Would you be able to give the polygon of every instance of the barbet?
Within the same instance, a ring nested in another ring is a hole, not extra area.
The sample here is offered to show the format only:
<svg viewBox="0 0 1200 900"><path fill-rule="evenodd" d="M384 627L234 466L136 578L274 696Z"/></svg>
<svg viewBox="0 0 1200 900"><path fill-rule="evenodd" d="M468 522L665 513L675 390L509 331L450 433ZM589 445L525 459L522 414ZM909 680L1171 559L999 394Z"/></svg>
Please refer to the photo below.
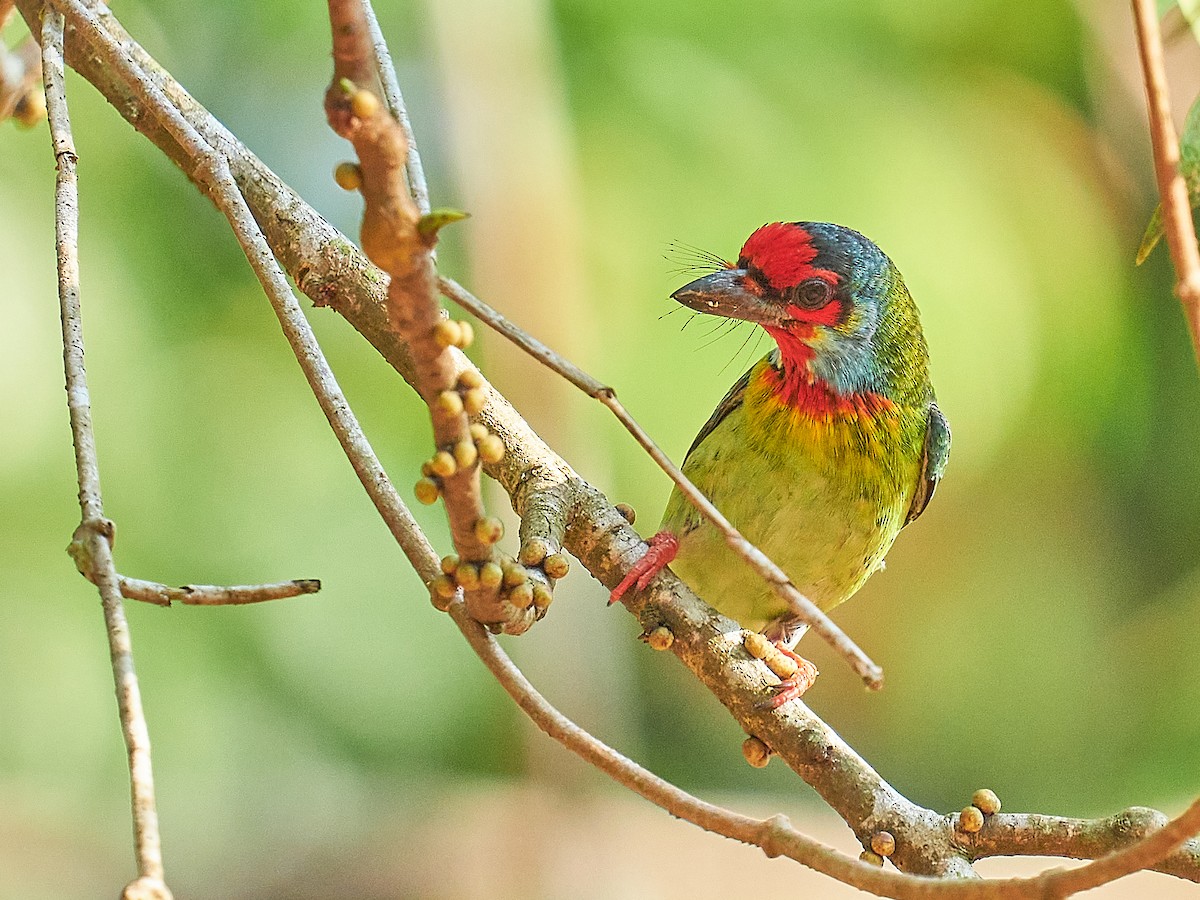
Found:
<svg viewBox="0 0 1200 900"><path fill-rule="evenodd" d="M938 408L928 372L928 353L915 305L895 265L873 242L852 229L828 223L799 222L765 224L747 239L736 262L678 289L671 297L695 311L758 323L777 345L736 382L695 438L682 470L743 534L783 569L798 590L826 612L849 598L878 570L900 530L924 511L944 471L950 448L950 428ZM649 550L611 594L615 602L632 587L642 589L667 563L699 596L749 629L761 630L800 665L797 674L778 686L771 707L801 695L817 676L815 666L791 652L805 628L788 605L729 548L722 535L675 489Z"/></svg>

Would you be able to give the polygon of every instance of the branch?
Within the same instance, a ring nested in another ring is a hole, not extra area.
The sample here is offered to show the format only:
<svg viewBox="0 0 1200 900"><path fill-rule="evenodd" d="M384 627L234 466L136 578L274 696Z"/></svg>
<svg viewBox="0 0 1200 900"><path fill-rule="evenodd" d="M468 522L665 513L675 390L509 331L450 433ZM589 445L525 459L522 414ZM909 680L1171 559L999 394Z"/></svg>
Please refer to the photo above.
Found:
<svg viewBox="0 0 1200 900"><path fill-rule="evenodd" d="M807 624L842 656L872 690L882 689L883 672L828 616L793 586L785 573L742 535L664 453L618 401L614 391L521 329L452 279L441 277L438 285L445 296L453 300L521 349L610 410L626 429L681 490L693 505L722 532L729 546L784 599L799 619Z"/></svg>
<svg viewBox="0 0 1200 900"><path fill-rule="evenodd" d="M174 602L205 606L250 604L279 599L285 599L318 592L322 583L316 579L304 579L277 583L247 586L184 585L179 587L171 587L159 583L122 576L118 580L120 593L126 598L168 607Z"/></svg>
<svg viewBox="0 0 1200 900"><path fill-rule="evenodd" d="M436 452L424 468L420 499L429 502L443 495L457 557L448 557L440 591L449 595L454 589L450 576L462 587L473 616L479 621L514 634L525 632L545 612L548 587L535 594L527 573L497 558L492 547L502 536L502 523L485 515L479 481L479 456L503 452L499 442L487 442L487 431L472 432L468 415L479 412L485 400L480 377L457 372L450 348L468 346L471 334L462 324L446 321L438 299L432 253L439 228L463 214L444 212L423 215L403 183L411 147L400 121L385 111L370 88L376 81L381 49L369 37L368 19L362 0L329 0L334 64L333 80L325 95L325 110L331 129L352 143L359 158L358 170L342 171L343 186L360 188L365 203L360 240L366 255L388 275L387 328L410 349L415 387L430 409ZM398 89L391 100L400 104Z"/></svg>
<svg viewBox="0 0 1200 900"><path fill-rule="evenodd" d="M960 834L960 842L973 859L998 856L1059 856L1078 859L1098 859L1115 847L1126 847L1156 832L1169 822L1162 812L1142 807L1132 807L1108 817L1093 819L1083 819L1033 814L999 814L987 816L984 828L973 834ZM1192 838L1179 843L1178 848L1156 861L1138 866L1193 881L1200 881L1200 839ZM1071 871L1072 878L1090 879L1094 874L1075 875L1086 870L1082 868ZM1194 804L1187 812L1195 823ZM1175 840L1173 832L1160 838ZM1150 852L1157 853L1159 848L1155 845ZM1087 887L1072 887L1079 891Z"/></svg>
<svg viewBox="0 0 1200 900"><path fill-rule="evenodd" d="M165 883L154 789L150 741L134 664L131 638L125 617L111 551L112 523L104 518L100 481L84 359L84 342L79 296L77 160L65 94L63 57L63 17L47 12L41 30L43 76L52 143L57 165L55 212L59 294L68 405L75 452L81 519L75 538L90 556L102 603L117 697L119 717L128 757L138 878L123 890L124 900L169 900L172 894Z"/></svg>
<svg viewBox="0 0 1200 900"><path fill-rule="evenodd" d="M1176 275L1176 293L1183 307L1196 355L1200 362L1200 256L1186 182L1179 169L1180 154L1178 140L1171 118L1170 103L1157 10L1154 0L1133 0L1134 20L1148 104L1148 112L1156 178L1161 200L1165 234Z"/></svg>
<svg viewBox="0 0 1200 900"><path fill-rule="evenodd" d="M425 216L431 212L427 183L412 127L398 82L394 66L372 4L369 0L363 0L362 7L370 40L374 66L380 80L388 110L401 126L408 149L405 172L411 195L420 213Z"/></svg>
<svg viewBox="0 0 1200 900"><path fill-rule="evenodd" d="M428 582L437 575L423 560L421 539L415 521L396 493L349 406L284 276L230 173L226 156L216 151L145 74L138 69L103 23L77 0L53 0L71 13L73 24L137 100L139 107L153 118L188 157L190 175L206 185L216 205L226 215L268 297L315 396L360 479L385 522L421 577Z"/></svg>

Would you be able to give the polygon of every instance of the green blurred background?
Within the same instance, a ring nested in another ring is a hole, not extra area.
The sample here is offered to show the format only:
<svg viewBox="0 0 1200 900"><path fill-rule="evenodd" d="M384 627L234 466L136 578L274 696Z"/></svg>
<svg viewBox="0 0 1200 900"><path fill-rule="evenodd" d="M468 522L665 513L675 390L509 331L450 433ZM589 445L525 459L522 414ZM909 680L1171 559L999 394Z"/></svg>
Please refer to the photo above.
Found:
<svg viewBox="0 0 1200 900"><path fill-rule="evenodd" d="M770 219L830 219L867 232L897 261L921 307L941 405L954 429L954 454L936 501L889 555L889 567L836 617L887 670L887 690L872 695L813 638L803 646L823 670L810 704L908 797L939 810L959 809L978 786L995 788L1008 809L1096 816L1136 803L1174 810L1200 787L1200 451L1198 377L1162 249L1136 271L1131 258L1154 200L1136 61L1125 4L962 1L777 3L460 1L379 4L438 204L464 207L475 217L446 234L441 266L606 381L677 460L726 388L752 360L746 330L713 340L712 323L667 314L679 262L663 256L675 239L731 257L752 229ZM425 596L340 454L235 243L215 210L83 81L68 79L81 165L85 328L105 496L123 572L175 584L322 578L320 595L241 609L128 607L152 737L168 875L178 898L717 896L721 873L656 882L630 841L668 848L688 827L641 807L528 726ZM62 380L53 259L52 162L44 125L29 131L0 130L0 793L0 899L113 896L131 874L126 775L98 601L63 551L78 517ZM638 644L635 625L576 564L549 618L528 636L504 642L553 702L642 763L703 796L766 812L782 809L854 851L809 790L779 763L757 772L741 761L738 727L671 657ZM358 198L337 191L329 172L349 151L325 126L319 101L330 71L323 4L114 4L128 29L234 132L341 229L355 235ZM605 414L486 335L472 352L532 423L610 497L635 505L644 534L653 531L669 484ZM423 411L378 355L330 310L309 310L337 373L397 483L410 483L430 441ZM767 865L758 854L698 835L680 873ZM1176 99L1184 108L1198 86L1196 46L1184 35L1170 44ZM417 511L438 548L449 547L440 508ZM774 863L759 886L796 884L796 869Z"/></svg>

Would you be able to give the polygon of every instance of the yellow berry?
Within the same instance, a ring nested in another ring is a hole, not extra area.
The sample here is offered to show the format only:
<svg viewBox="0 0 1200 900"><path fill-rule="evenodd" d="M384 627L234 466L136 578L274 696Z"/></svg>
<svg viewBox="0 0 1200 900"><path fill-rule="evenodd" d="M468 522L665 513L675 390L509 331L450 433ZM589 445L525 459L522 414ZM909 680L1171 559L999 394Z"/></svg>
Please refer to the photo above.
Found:
<svg viewBox="0 0 1200 900"><path fill-rule="evenodd" d="M471 423L469 426L470 437L477 443L487 436L489 433L487 427L480 423Z"/></svg>
<svg viewBox="0 0 1200 900"><path fill-rule="evenodd" d="M646 641L651 648L657 651L663 651L668 649L672 646L674 639L673 633L665 626L660 625L651 630L646 637Z"/></svg>
<svg viewBox="0 0 1200 900"><path fill-rule="evenodd" d="M468 321L459 321L460 331L460 338L457 345L460 349L465 349L473 343L474 339L474 332L473 327Z"/></svg>
<svg viewBox="0 0 1200 900"><path fill-rule="evenodd" d="M750 735L742 744L742 750L744 757L749 764L756 768L763 768L769 763L772 753L769 747L759 738Z"/></svg>
<svg viewBox="0 0 1200 900"><path fill-rule="evenodd" d="M456 555L452 554L446 556L441 559L440 567L442 572L447 575L452 575L460 563L460 558Z"/></svg>
<svg viewBox="0 0 1200 900"><path fill-rule="evenodd" d="M479 571L478 567L470 563L461 563L455 571L455 579L458 585L462 587L466 590L475 590L479 585Z"/></svg>
<svg viewBox="0 0 1200 900"><path fill-rule="evenodd" d="M528 581L528 573L522 566L514 564L503 568L503 583L505 587L512 588L525 583Z"/></svg>
<svg viewBox="0 0 1200 900"><path fill-rule="evenodd" d="M503 442L497 435L489 433L478 441L478 449L480 458L485 462L490 463L497 463L502 459L505 453L505 447Z"/></svg>
<svg viewBox="0 0 1200 900"><path fill-rule="evenodd" d="M547 575L553 578L558 579L565 577L569 570L570 564L568 559L565 554L558 552L546 556L542 564L543 568Z"/></svg>
<svg viewBox="0 0 1200 900"><path fill-rule="evenodd" d="M860 861L875 866L882 866L884 862L883 857L876 853L870 850L864 850L859 857Z"/></svg>
<svg viewBox="0 0 1200 900"><path fill-rule="evenodd" d="M464 408L468 414L475 415L482 411L486 405L487 401L487 395L484 389L480 388L472 388L465 391L462 396Z"/></svg>
<svg viewBox="0 0 1200 900"><path fill-rule="evenodd" d="M972 797L972 805L980 810L985 816L994 814L1000 811L1001 807L1001 802L997 795L990 789L980 789L975 792Z"/></svg>
<svg viewBox="0 0 1200 900"><path fill-rule="evenodd" d="M765 659L768 655L774 651L774 647L768 639L759 632L748 632L744 640L744 645L747 651L752 656L758 659Z"/></svg>
<svg viewBox="0 0 1200 900"><path fill-rule="evenodd" d="M479 572L480 587L490 591L494 591L498 589L502 583L503 577L503 571L500 565L494 562L488 562L481 566Z"/></svg>
<svg viewBox="0 0 1200 900"><path fill-rule="evenodd" d="M896 846L896 842L894 837L889 831L879 831L874 834L871 839L871 850L875 853L882 857L889 857L894 853Z"/></svg>
<svg viewBox="0 0 1200 900"><path fill-rule="evenodd" d="M359 189L363 182L361 169L358 164L350 161L344 161L337 165L334 172L335 181L343 190L350 191Z"/></svg>
<svg viewBox="0 0 1200 900"><path fill-rule="evenodd" d="M533 602L534 594L533 586L527 581L526 581L511 588L508 593L509 602L513 604L516 608L524 609L528 608Z"/></svg>
<svg viewBox="0 0 1200 900"><path fill-rule="evenodd" d="M973 833L980 831L984 823L984 815L978 808L972 805L965 808L960 812L958 819L958 828L964 832Z"/></svg>
<svg viewBox="0 0 1200 900"><path fill-rule="evenodd" d="M444 612L448 609L450 600L456 595L456 588L454 583L447 575L439 575L431 583L431 601L436 608Z"/></svg>
<svg viewBox="0 0 1200 900"><path fill-rule="evenodd" d="M504 531L503 524L497 517L485 517L478 520L474 527L475 536L482 544L489 545L497 543L502 539Z"/></svg>
<svg viewBox="0 0 1200 900"><path fill-rule="evenodd" d="M472 369L466 369L458 376L458 386L463 389L470 389L482 387L484 381L482 376L478 370Z"/></svg>
<svg viewBox="0 0 1200 900"><path fill-rule="evenodd" d="M440 493L440 489L436 481L428 477L424 477L416 482L414 489L415 496L419 502L425 505L431 505L436 503Z"/></svg>
<svg viewBox="0 0 1200 900"><path fill-rule="evenodd" d="M462 440L455 444L453 452L458 468L463 469L469 468L475 464L478 458L478 452L474 443L469 440Z"/></svg>
<svg viewBox="0 0 1200 900"><path fill-rule="evenodd" d="M437 410L444 415L451 417L460 415L463 412L464 406L462 398L455 390L447 390L441 392L437 397L435 403Z"/></svg>
<svg viewBox="0 0 1200 900"><path fill-rule="evenodd" d="M526 566L535 566L541 564L550 552L550 547L544 539L534 537L528 540L522 544L518 556L519 561Z"/></svg>
<svg viewBox="0 0 1200 900"><path fill-rule="evenodd" d="M636 513L633 507L625 503L618 503L614 507L628 523L632 525L636 519Z"/></svg>
<svg viewBox="0 0 1200 900"><path fill-rule="evenodd" d="M359 89L351 97L350 104L353 115L361 119L368 119L373 117L379 112L381 104L372 91Z"/></svg>
<svg viewBox="0 0 1200 900"><path fill-rule="evenodd" d="M454 474L457 470L457 465L453 456L448 451L438 451L430 461L430 467L434 474L441 477L447 477Z"/></svg>
<svg viewBox="0 0 1200 900"><path fill-rule="evenodd" d="M441 347L456 346L461 340L461 329L458 322L447 319L443 319L434 326L433 333L435 342Z"/></svg>
<svg viewBox="0 0 1200 900"><path fill-rule="evenodd" d="M548 608L553 601L553 592L548 586L540 582L531 582L533 593L533 604L539 609L544 610Z"/></svg>
<svg viewBox="0 0 1200 900"><path fill-rule="evenodd" d="M781 679L789 679L798 672L798 665L794 660L782 653L772 646L773 652L767 655L763 660L770 670Z"/></svg>
<svg viewBox="0 0 1200 900"><path fill-rule="evenodd" d="M432 477L434 473L430 464L428 460L421 465L421 472L422 476L427 478Z"/></svg>

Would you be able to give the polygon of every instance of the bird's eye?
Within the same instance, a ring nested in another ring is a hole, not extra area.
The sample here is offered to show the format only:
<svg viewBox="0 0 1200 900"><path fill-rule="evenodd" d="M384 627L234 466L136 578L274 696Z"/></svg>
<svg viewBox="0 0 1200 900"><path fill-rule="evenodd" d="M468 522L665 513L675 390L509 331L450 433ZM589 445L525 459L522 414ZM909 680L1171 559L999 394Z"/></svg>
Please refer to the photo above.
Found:
<svg viewBox="0 0 1200 900"><path fill-rule="evenodd" d="M803 281L792 289L789 301L804 309L815 310L824 307L831 299L833 292L833 287L826 281L820 278L810 278Z"/></svg>

